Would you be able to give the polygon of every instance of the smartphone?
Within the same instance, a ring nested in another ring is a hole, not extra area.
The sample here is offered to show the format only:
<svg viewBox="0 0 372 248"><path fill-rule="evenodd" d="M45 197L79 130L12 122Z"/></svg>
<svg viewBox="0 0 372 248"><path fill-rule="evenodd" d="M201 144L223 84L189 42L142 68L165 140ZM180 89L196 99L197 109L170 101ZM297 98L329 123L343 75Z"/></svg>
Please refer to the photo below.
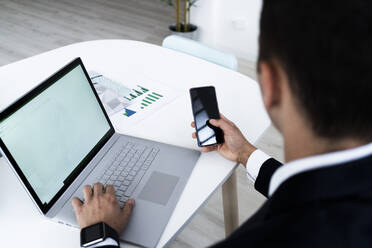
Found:
<svg viewBox="0 0 372 248"><path fill-rule="evenodd" d="M206 86L208 87L190 88L190 94L195 125L197 139L199 147L210 146L224 143L223 135L223 131L219 128L212 125L209 122L210 119L220 119L220 115L216 95L215 88L212 86Z"/></svg>

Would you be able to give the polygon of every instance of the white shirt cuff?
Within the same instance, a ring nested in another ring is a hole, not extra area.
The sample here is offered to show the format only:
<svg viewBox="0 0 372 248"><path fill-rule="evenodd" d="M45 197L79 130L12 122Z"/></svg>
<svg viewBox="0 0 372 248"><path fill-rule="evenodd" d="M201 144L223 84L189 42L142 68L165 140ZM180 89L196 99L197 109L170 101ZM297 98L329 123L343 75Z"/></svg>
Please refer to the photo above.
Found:
<svg viewBox="0 0 372 248"><path fill-rule="evenodd" d="M264 162L271 158L270 156L260 150L257 149L252 153L248 159L246 166L246 170L248 178L254 183L259 173L260 169Z"/></svg>
<svg viewBox="0 0 372 248"><path fill-rule="evenodd" d="M88 248L96 248L104 246L110 246L108 245L114 246L118 246L119 248L119 244L114 239L110 238L106 238L105 240L101 242L91 246L88 246Z"/></svg>

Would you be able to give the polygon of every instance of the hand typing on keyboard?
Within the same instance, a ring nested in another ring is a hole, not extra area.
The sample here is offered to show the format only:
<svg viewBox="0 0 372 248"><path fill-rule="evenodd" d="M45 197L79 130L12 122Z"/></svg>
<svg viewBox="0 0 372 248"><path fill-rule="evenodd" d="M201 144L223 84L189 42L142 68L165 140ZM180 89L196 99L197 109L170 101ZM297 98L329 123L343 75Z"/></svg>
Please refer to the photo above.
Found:
<svg viewBox="0 0 372 248"><path fill-rule="evenodd" d="M134 206L134 199L130 199L126 201L124 208L120 209L119 203L115 195L115 190L113 185L107 185L105 189L101 183L96 183L93 188L89 185L84 186L83 191L84 199L84 203L77 197L73 198L72 203L79 226L81 229L88 226L101 222L104 222L111 227L116 230L119 235L123 231L129 220Z"/></svg>
<svg viewBox="0 0 372 248"><path fill-rule="evenodd" d="M119 201L119 205L122 207L132 194L157 155L160 149L153 147L148 147L143 145L130 142L125 142L119 145L121 146L111 158L103 174L96 179L104 185L115 185L115 195Z"/></svg>

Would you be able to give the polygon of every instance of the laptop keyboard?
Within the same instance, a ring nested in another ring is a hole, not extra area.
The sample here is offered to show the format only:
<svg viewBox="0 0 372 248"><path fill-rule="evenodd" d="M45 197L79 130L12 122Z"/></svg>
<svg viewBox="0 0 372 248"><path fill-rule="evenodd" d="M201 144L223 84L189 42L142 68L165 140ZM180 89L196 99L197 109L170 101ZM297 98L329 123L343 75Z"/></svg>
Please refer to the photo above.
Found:
<svg viewBox="0 0 372 248"><path fill-rule="evenodd" d="M128 142L126 143L120 144L120 148L113 153L111 165L107 167L103 174L98 181L104 185L112 184L115 188L115 194L119 202L120 207L123 207L125 203L130 197L144 175L159 152L159 148L150 148L144 145Z"/></svg>

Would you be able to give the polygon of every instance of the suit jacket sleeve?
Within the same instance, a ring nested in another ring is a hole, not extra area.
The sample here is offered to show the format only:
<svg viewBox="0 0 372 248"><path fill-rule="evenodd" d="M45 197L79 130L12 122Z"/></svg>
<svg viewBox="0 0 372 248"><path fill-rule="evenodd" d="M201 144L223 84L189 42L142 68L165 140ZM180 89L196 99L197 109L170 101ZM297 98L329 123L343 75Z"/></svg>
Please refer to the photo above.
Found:
<svg viewBox="0 0 372 248"><path fill-rule="evenodd" d="M259 170L259 172L254 184L256 190L268 198L268 194L270 182L271 178L274 173L281 165L283 164L278 161L272 158L270 158L264 162L261 166Z"/></svg>

